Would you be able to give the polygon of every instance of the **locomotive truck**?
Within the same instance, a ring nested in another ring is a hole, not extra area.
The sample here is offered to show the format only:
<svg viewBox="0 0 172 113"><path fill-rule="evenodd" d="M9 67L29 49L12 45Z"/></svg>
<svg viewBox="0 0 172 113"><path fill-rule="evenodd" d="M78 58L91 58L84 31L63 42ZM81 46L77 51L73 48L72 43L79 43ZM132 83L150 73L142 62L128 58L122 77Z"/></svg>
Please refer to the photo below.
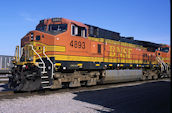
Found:
<svg viewBox="0 0 172 113"><path fill-rule="evenodd" d="M83 85L90 86L98 84L121 82L140 80L156 79L170 76L170 46L165 44L159 44L151 42L138 40L134 40L134 37L124 37L120 36L120 33L108 30L95 26L63 18L48 18L40 21L35 30L28 32L21 40L21 46L16 46L15 59L13 59L14 66L12 69L12 75L9 79L9 87L17 91L30 91L44 89L48 88L52 89L61 88L64 86L73 87L78 87Z"/></svg>

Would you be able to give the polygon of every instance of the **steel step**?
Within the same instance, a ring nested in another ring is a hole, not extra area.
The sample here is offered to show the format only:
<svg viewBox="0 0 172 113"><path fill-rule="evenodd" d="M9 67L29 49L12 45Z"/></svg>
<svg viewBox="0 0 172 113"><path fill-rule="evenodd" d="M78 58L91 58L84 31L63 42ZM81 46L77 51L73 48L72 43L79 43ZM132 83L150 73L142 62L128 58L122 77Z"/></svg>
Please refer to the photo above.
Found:
<svg viewBox="0 0 172 113"><path fill-rule="evenodd" d="M50 82L48 81L43 81L40 83L44 84L48 84Z"/></svg>
<svg viewBox="0 0 172 113"><path fill-rule="evenodd" d="M45 73L47 73L47 71L43 72L40 72L44 74Z"/></svg>
<svg viewBox="0 0 172 113"><path fill-rule="evenodd" d="M48 76L41 76L41 78L48 78Z"/></svg>
<svg viewBox="0 0 172 113"><path fill-rule="evenodd" d="M52 87L51 86L44 86L43 89L47 89Z"/></svg>

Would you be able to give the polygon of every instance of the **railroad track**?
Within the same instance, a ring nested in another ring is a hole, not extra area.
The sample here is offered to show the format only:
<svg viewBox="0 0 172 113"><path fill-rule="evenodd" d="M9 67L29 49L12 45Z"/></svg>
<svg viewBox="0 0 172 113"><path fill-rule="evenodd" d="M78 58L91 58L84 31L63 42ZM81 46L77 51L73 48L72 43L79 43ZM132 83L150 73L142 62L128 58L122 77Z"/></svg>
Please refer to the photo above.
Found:
<svg viewBox="0 0 172 113"><path fill-rule="evenodd" d="M85 87L87 86L75 88L65 88L53 90L48 89L44 90L29 92L20 92L8 91L4 91L0 92L0 100L5 99L11 99L21 97L27 97L37 95L47 95L57 93L72 92L70 93L77 92L88 91L95 90L99 90L108 88L123 87L128 86L132 86L146 83L153 82L166 81L170 81L170 79L169 78L166 78L162 79L154 80L140 81L136 81L124 83L106 84L93 86L87 87L89 86Z"/></svg>

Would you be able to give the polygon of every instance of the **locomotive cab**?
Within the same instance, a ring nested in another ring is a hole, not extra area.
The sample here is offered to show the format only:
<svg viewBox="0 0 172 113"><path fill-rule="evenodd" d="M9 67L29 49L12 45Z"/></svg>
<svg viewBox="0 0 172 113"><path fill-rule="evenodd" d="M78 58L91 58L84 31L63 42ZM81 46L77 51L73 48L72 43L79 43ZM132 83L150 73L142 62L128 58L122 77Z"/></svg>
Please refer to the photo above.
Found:
<svg viewBox="0 0 172 113"><path fill-rule="evenodd" d="M87 26L81 23L62 18L51 18L53 19L49 19L41 20L40 23L36 26L36 30L32 31L31 31L21 39L21 47L19 51L19 46L16 47L16 51L15 55L16 61L15 61L17 65L23 65L27 63L31 63L35 64L36 60L39 59L39 54L40 56L41 57L45 57L43 51L47 54L55 55L55 52L61 52L74 51L78 51L83 52L83 50L88 53L88 49L85 49L86 45L87 43L88 45L88 41L86 41L88 35L87 30L88 29ZM68 45L70 45L70 48L68 48ZM83 49L78 49L81 48ZM76 43L77 41L77 45Z"/></svg>
<svg viewBox="0 0 172 113"><path fill-rule="evenodd" d="M170 53L171 55L170 47L167 45L163 45L159 47L156 52L156 56L161 58L162 60L168 64L170 64Z"/></svg>

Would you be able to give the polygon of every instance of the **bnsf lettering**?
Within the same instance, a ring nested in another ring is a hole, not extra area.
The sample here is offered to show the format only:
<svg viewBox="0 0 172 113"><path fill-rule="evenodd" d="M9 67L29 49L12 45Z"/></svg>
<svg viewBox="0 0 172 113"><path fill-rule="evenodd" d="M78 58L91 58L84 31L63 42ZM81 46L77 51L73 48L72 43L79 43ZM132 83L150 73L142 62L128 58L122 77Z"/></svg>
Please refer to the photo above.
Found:
<svg viewBox="0 0 172 113"><path fill-rule="evenodd" d="M85 49L85 42L77 41L73 41L73 39L70 43L70 47L71 46L75 48L80 48Z"/></svg>
<svg viewBox="0 0 172 113"><path fill-rule="evenodd" d="M110 50L109 55L111 57L120 57L127 58L131 58L131 53L132 49L130 48L118 47L110 46Z"/></svg>

